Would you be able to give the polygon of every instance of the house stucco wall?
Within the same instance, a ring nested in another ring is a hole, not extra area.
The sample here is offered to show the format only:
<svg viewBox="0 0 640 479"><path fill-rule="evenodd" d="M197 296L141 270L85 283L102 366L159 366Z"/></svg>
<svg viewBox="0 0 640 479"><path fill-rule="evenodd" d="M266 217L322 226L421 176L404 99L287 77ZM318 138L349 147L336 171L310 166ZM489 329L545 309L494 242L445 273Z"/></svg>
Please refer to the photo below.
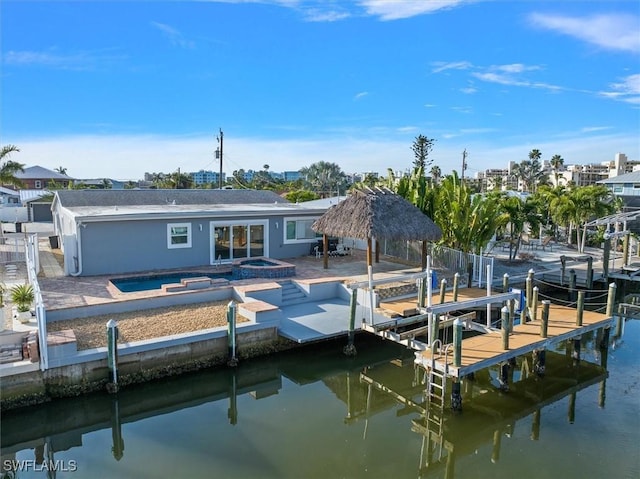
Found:
<svg viewBox="0 0 640 479"><path fill-rule="evenodd" d="M102 222L97 221L85 222L79 228L81 250L80 259L82 266L81 275L121 274L145 271L203 266L212 264L211 249L211 221L220 221L241 223L245 221L264 221L266 217L252 216L234 220L215 218L181 218L154 220L108 221ZM266 230L268 237L266 243L268 250L268 256L277 259L285 259L309 254L311 242L290 244L285 242L283 227L285 215L280 216L269 216ZM171 223L186 223L191 225L191 248L167 248L167 225ZM65 228L68 234L62 238L65 243L65 258L69 253L69 258L65 260L69 274L77 271L76 249L75 228Z"/></svg>

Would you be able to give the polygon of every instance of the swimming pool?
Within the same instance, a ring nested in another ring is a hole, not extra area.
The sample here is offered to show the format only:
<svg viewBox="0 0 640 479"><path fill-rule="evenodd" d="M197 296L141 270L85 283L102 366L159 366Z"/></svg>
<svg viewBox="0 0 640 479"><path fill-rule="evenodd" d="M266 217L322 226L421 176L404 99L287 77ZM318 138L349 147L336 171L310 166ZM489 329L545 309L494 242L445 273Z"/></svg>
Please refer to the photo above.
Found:
<svg viewBox="0 0 640 479"><path fill-rule="evenodd" d="M150 275L110 279L111 283L123 293L156 290L160 290L164 284L180 283L182 279L205 277L213 279L224 279L231 280L233 275L231 271L214 273L191 272L173 273Z"/></svg>

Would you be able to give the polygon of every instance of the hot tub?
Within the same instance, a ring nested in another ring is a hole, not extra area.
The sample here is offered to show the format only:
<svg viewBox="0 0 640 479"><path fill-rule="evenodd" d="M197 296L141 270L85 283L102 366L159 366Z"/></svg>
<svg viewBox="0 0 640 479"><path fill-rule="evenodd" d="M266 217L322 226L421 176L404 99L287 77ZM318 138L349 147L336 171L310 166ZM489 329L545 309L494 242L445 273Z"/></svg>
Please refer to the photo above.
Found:
<svg viewBox="0 0 640 479"><path fill-rule="evenodd" d="M235 260L232 266L232 275L234 279L269 278L283 278L295 276L295 265L286 262L264 257L250 258Z"/></svg>

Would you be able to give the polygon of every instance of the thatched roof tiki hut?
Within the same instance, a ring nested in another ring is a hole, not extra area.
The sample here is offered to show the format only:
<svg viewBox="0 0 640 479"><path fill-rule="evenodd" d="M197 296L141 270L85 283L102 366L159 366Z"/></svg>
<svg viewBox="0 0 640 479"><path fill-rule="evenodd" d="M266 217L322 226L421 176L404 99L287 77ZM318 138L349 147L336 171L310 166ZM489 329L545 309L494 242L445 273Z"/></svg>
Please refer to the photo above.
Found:
<svg viewBox="0 0 640 479"><path fill-rule="evenodd" d="M323 234L325 268L328 268L327 241L327 236L343 237L367 240L367 265L370 269L372 265L372 240L388 240L423 241L422 253L422 269L426 269L426 246L428 241L438 241L442 236L441 229L426 215L418 208L400 196L387 189L377 188L376 189L358 190L353 191L348 198L330 208L312 225L312 229Z"/></svg>

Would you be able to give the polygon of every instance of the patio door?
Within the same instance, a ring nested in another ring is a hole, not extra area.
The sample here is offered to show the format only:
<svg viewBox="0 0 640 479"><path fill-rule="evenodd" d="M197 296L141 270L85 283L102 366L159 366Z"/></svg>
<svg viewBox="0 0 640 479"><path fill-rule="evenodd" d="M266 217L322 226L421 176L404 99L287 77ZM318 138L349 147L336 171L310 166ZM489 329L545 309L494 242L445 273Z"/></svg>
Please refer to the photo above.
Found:
<svg viewBox="0 0 640 479"><path fill-rule="evenodd" d="M210 229L212 233L211 244L211 264L215 264L221 262L229 262L235 259L264 256L268 254L268 248L266 240L267 221L252 221L250 222L211 222Z"/></svg>

